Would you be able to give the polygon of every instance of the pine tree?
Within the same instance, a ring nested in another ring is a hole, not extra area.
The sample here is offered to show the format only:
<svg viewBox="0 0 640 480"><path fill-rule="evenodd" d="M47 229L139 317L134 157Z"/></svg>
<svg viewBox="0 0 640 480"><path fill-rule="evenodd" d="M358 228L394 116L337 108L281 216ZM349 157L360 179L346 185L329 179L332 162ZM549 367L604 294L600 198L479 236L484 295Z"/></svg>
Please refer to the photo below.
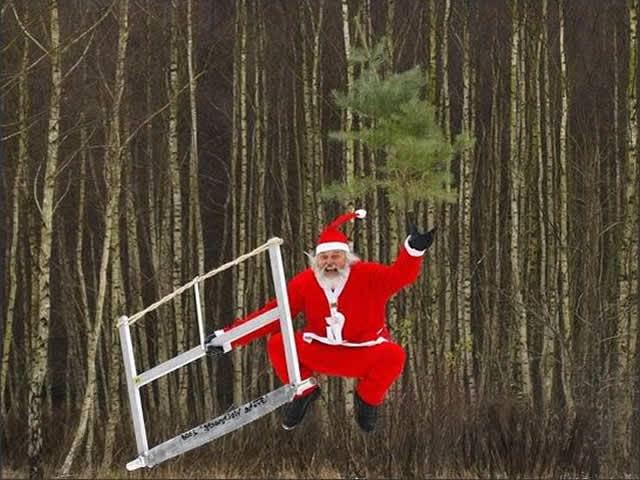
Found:
<svg viewBox="0 0 640 480"><path fill-rule="evenodd" d="M450 188L450 161L453 154L462 151L471 145L471 139L465 134L458 135L453 143L447 139L436 119L436 108L425 99L426 83L423 69L417 66L403 72L383 72L386 54L384 38L371 49L354 49L350 60L360 73L347 93L333 91L334 101L343 110L350 109L361 118L359 130L330 132L330 138L342 141L353 140L372 150L384 152L385 161L375 178L365 176L354 179L348 184L338 182L329 185L322 190L323 198L333 198L345 203L371 192L380 187L386 191L389 201L396 207L411 210L412 201L456 202L456 191Z"/></svg>

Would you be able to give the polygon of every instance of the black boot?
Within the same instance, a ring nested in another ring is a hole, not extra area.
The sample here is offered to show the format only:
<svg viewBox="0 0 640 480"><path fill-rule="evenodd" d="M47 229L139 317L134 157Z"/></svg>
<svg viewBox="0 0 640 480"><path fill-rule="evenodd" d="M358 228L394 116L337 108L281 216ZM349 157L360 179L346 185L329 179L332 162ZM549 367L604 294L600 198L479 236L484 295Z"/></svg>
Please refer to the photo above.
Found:
<svg viewBox="0 0 640 480"><path fill-rule="evenodd" d="M354 388L354 400L357 423L363 431L370 433L375 430L377 419L377 406L370 405L362 400L356 390Z"/></svg>
<svg viewBox="0 0 640 480"><path fill-rule="evenodd" d="M285 430L291 430L297 426L303 419L310 404L320 396L320 389L316 388L313 392L302 397L295 399L284 407L284 416L282 426Z"/></svg>

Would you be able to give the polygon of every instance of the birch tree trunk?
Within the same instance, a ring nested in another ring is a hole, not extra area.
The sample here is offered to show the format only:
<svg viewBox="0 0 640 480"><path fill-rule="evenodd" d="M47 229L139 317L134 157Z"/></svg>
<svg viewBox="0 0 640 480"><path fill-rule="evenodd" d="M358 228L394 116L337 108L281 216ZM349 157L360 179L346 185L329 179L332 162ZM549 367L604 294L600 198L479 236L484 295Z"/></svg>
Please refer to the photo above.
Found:
<svg viewBox="0 0 640 480"><path fill-rule="evenodd" d="M342 20L343 36L346 67L346 89L344 93L347 94L352 90L354 81L354 67L351 61L352 48L351 45L349 5L348 0L342 0ZM352 185L355 179L355 165L354 144L353 140L348 139L344 144L344 157L345 185ZM353 393L355 389L355 380L350 378L344 380L343 402L344 406L345 418L352 418L354 409L354 398ZM347 134L352 131L353 125L353 111L348 107L345 111L344 122L342 129ZM345 206L347 210L354 209L353 199ZM351 422L352 431L355 431L355 425Z"/></svg>
<svg viewBox="0 0 640 480"><path fill-rule="evenodd" d="M567 145L568 97L567 74L565 43L565 27L563 7L559 4L558 11L560 20L559 24L560 30L561 97L560 140L560 196L559 200L560 220L559 224L560 234L560 269L558 281L558 293L560 300L558 323L560 338L558 349L559 357L567 351L566 346L570 345L571 334L569 304L569 263L567 250L568 246L568 221L567 158ZM565 355L557 365L560 371L560 390L566 393L565 401L570 414L574 410L573 401L574 394L573 380L570 373L570 355Z"/></svg>
<svg viewBox="0 0 640 480"><path fill-rule="evenodd" d="M638 98L638 86L640 82L637 77L638 73L638 49L640 45L638 37L638 18L637 1L630 2L629 11L630 22L629 43L629 61L630 67L627 93L628 97L628 128L629 146L627 158L628 176L624 202L627 209L627 219L623 236L623 243L627 246L626 257L627 270L621 289L621 306L627 310L624 314L626 318L626 330L623 334L626 341L627 351L623 364L630 380L628 385L629 399L628 409L635 415L633 400L634 394L634 387L633 383L634 373L633 359L638 355L634 339L638 331L638 304L631 299L632 292L638 292L638 266L636 262L639 250L638 237L634 234L638 229L638 219L630 214L637 208L638 190L638 144L637 146L639 105Z"/></svg>
<svg viewBox="0 0 640 480"><path fill-rule="evenodd" d="M197 276L205 273L205 253L203 228L201 214L199 176L200 163L199 158L198 134L197 97L197 85L195 75L194 57L193 6L193 0L187 0L187 47L186 51L189 86L189 107L191 124L190 139L189 186L189 244L194 246L196 269ZM216 397L215 379L217 374L217 362L211 362L211 371L208 371L208 362L199 362L200 373L203 379L203 404L205 412L213 412L213 401ZM203 319L206 319L206 287L205 282L199 282L201 312Z"/></svg>
<svg viewBox="0 0 640 480"><path fill-rule="evenodd" d="M474 374L472 355L473 351L472 342L472 315L471 311L472 293L472 287L471 228L472 169L471 164L472 156L470 152L463 152L462 157L462 185L459 191L458 202L461 212L461 218L459 231L461 248L465 255L461 261L462 267L461 271L462 275L458 298L458 308L462 313L463 365L462 372L464 387L468 393L471 404L477 399L477 385ZM472 107L472 91L473 79L470 29L469 24L469 16L468 12L463 20L462 48L463 52L463 62L462 73L463 81L462 126L469 132L473 132L475 127L473 122Z"/></svg>
<svg viewBox="0 0 640 480"><path fill-rule="evenodd" d="M443 378L451 378L453 365L447 360L453 353L454 347L452 339L452 325L453 321L450 309L450 300L452 293L452 279L450 259L452 254L448 249L448 242L439 240L436 244L436 251L435 255L439 258L447 258L445 262L439 262L439 288L442 293L439 308L439 319L442 338L442 353L441 362L444 367L443 372L446 376ZM451 0L445 0L442 25L442 43L440 53L442 68L441 77L438 81L441 83L440 104L438 119L445 137L451 139L451 119L449 85L449 58L448 54L449 46L449 26L451 15ZM439 207L440 213L438 223L444 226L444 231L451 232L451 209L449 205L444 204ZM447 190L450 191L451 186L447 184Z"/></svg>
<svg viewBox="0 0 640 480"><path fill-rule="evenodd" d="M81 312L80 325L85 333L91 331L91 314L89 304L89 287L85 273L85 266L83 260L85 249L85 230L79 227L76 236L75 259L75 271L78 281L78 289L80 293ZM83 110L80 114L80 142L81 146L80 157L80 182L78 195L77 218L78 225L83 225L87 220L87 178L88 166L93 158L88 147L89 140L85 114ZM70 342L75 346L71 352L75 360L74 364L78 365L86 361L83 357L83 346L80 340L82 336L75 326L76 332L71 334ZM86 379L79 377L76 382L76 392L83 392L87 386L83 383ZM82 73L83 84L87 79L87 68L85 63ZM73 403L77 402L77 396L74 395ZM82 365L83 370L87 365Z"/></svg>
<svg viewBox="0 0 640 480"><path fill-rule="evenodd" d="M313 56L311 80L311 89L312 131L314 178L314 184L316 192L324 186L324 155L321 136L322 132L322 102L321 81L322 71L320 68L322 38L321 33L322 33L325 4L325 0L318 1L318 12L317 21L312 21L314 43L313 44ZM320 219L324 218L324 210L322 201L317 201L315 208L315 218Z"/></svg>
<svg viewBox="0 0 640 480"><path fill-rule="evenodd" d="M106 202L104 214L104 235L101 258L93 330L89 332L87 343L87 377L86 388L72 444L66 456L61 469L62 474L67 475L70 471L75 458L87 431L87 426L95 406L96 384L96 359L101 333L101 329L105 314L105 298L108 287L107 280L113 235L118 235L118 224L117 217L120 186L121 170L120 114L123 94L125 86L125 63L129 32L128 20L129 8L128 0L119 0L119 27L117 49L116 66L114 75L113 98L110 115L110 120L105 160L106 196Z"/></svg>
<svg viewBox="0 0 640 480"><path fill-rule="evenodd" d="M120 209L117 199L114 207L114 233L111 238L110 264L111 268L111 292L110 297L112 322L108 323L110 328L106 337L106 343L108 347L108 357L109 361L108 372L108 379L106 395L108 403L108 411L109 415L106 423L104 443L104 453L102 459L102 470L108 469L112 464L116 435L116 427L121 421L121 407L120 403L121 393L121 369L120 365L122 360L120 343L117 333L117 324L116 320L119 316L119 312L126 312L126 300L124 290L124 281L122 273L121 256L121 241L118 225L118 221ZM114 197L118 198L120 194L120 185L115 187Z"/></svg>
<svg viewBox="0 0 640 480"><path fill-rule="evenodd" d="M316 200L314 189L314 174L315 170L314 166L313 115L313 104L310 84L311 80L310 76L309 55L306 46L307 29L304 5L301 1L299 7L301 38L304 40L301 47L301 61L303 92L303 106L304 120L302 136L303 142L301 165L303 165L301 172L303 176L303 216L304 242L306 246L314 245L317 228L313 221L314 214L316 210L315 206Z"/></svg>
<svg viewBox="0 0 640 480"><path fill-rule="evenodd" d="M266 239L266 217L265 206L269 200L265 197L266 155L267 144L265 128L266 124L265 119L267 104L266 66L264 60L264 43L262 2L257 0L254 7L253 16L256 20L253 36L255 40L254 58L253 103L255 113L252 156L252 162L254 167L255 187L255 193L249 195L250 210L255 212L255 232L254 245L262 244ZM254 257L255 267L254 273L249 276L253 285L250 304L252 308L256 308L264 303L269 295L268 289L269 281L267 277L266 255L259 255ZM251 387L248 392L252 399L257 393L256 388L260 375L260 371L264 366L262 361L264 349L263 345L254 342L249 345L248 357L250 365L249 376Z"/></svg>
<svg viewBox="0 0 640 480"><path fill-rule="evenodd" d="M60 139L60 108L62 96L62 80L58 0L49 0L49 20L50 36L49 57L51 64L51 75L47 135L47 150L40 210L41 220L39 246L35 281L37 285L38 295L37 317L32 328L31 355L31 374L29 380L28 401L29 405L28 416L28 439L29 475L31 479L44 479L44 467L42 455L43 443L42 430L43 388L47 369L50 314L51 309L50 296L52 237L56 183L56 176L58 172L58 163Z"/></svg>
<svg viewBox="0 0 640 480"><path fill-rule="evenodd" d="M616 453L623 451L626 447L625 432L629 424L630 412L627 400L631 395L626 381L622 380L628 372L626 359L629 349L627 341L628 325L628 305L623 302L623 290L627 285L622 278L628 275L625 263L629 250L633 248L633 243L626 243L628 232L627 223L633 223L634 216L629 217L627 191L635 186L629 163L629 112L633 104L629 102L630 66L630 13L627 1L623 4L619 3L614 11L615 19L611 26L613 49L613 67L614 71L613 132L615 138L614 161L609 167L609 184L618 193L610 199L608 226L612 225L606 256L618 256L615 266L609 265L607 293L611 312L610 331L618 339L613 343L610 353L611 375L618 379L611 388L608 428L609 442L609 449L613 451L615 460L622 463L623 457Z"/></svg>
<svg viewBox="0 0 640 480"><path fill-rule="evenodd" d="M171 229L171 180L167 181L167 175L170 175L171 166L166 163L166 156L160 156L164 149L154 148L156 140L152 123L148 122L146 128L146 157L148 162L148 212L149 238L154 286L154 298L159 298L170 290L172 263L165 260L171 256L171 236L165 233ZM171 333L173 324L171 308L174 304L165 304L158 309L157 320L151 327L151 335L156 338L151 363L156 364L170 358L170 346L174 343ZM157 389L158 395L157 407L158 417L164 419L173 418L172 406L175 402L175 382L170 382L170 378L166 376L153 383L152 388ZM147 70L152 71L155 60L152 53L155 49L154 40L151 35L153 23L153 15L146 15L145 41L149 54L146 59ZM155 86L149 80L145 85L146 103L148 116L153 110L153 90ZM158 422L161 430L167 429L167 422ZM148 0L145 8L150 9L151 5ZM162 160L157 161L156 156ZM157 167L158 162L162 168Z"/></svg>
<svg viewBox="0 0 640 480"><path fill-rule="evenodd" d="M367 218L367 226L364 228L365 236L362 241L367 244L367 248L361 252L364 258L370 258L378 261L381 259L380 242L380 222L379 193L377 188L372 191L369 201L370 208L368 209ZM374 42L374 38L371 0L365 0L362 24L365 31L365 36L367 43L369 49ZM378 179L377 156L376 152L363 147L362 149L366 164L363 168L363 175L365 170L368 169L370 178L374 181ZM365 240L367 231L370 232L368 236L371 242ZM373 128L374 120L371 120Z"/></svg>
<svg viewBox="0 0 640 480"><path fill-rule="evenodd" d="M640 335L638 331L638 323L637 318L630 326L630 342L633 346L634 352L631 368L631 380L633 393L631 397L632 407L632 413L630 425L631 429L630 455L631 459L631 475L640 476L640 354ZM631 23L633 31L631 45L631 50L635 52L635 57L631 64L630 72L633 76L634 81L633 86L636 93L635 101L630 107L631 114L633 119L630 123L631 127L631 138L634 156L630 160L635 164L636 172L634 187L636 192L640 192L640 175L637 169L640 164L640 149L637 144L638 122L640 115L640 103L637 98L640 91L640 65L638 54L640 47L640 38L638 34L640 27L639 2L635 0L632 2ZM636 265L634 280L636 287L640 284L640 268L636 268L640 260L640 248L636 248L634 257L632 260ZM636 209L640 208L640 199L637 194L633 205ZM636 311L640 310L640 296L636 296L635 307ZM640 222L636 222L635 237L640 236Z"/></svg>
<svg viewBox="0 0 640 480"><path fill-rule="evenodd" d="M7 419L6 402L6 393L9 364L13 335L13 326L16 303L16 296L18 284L17 272L18 252L18 234L20 230L20 217L25 169L28 162L28 138L27 119L29 115L29 91L27 83L27 74L30 39L25 36L22 48L22 55L18 80L18 124L19 132L17 141L18 147L16 171L12 188L11 236L9 242L8 264L5 264L7 269L7 281L9 288L7 298L6 317L3 327L3 336L2 355L0 371L0 421L4 426ZM23 21L28 24L29 14L29 8L24 8Z"/></svg>
<svg viewBox="0 0 640 480"><path fill-rule="evenodd" d="M552 101L550 61L551 49L549 42L549 9L548 0L543 0L542 9L542 71L543 81L542 106L544 113L543 121L545 129L545 136L543 158L543 170L546 174L546 179L544 201L544 207L549 219L546 230L546 283L549 297L547 316L544 326L545 330L545 350L547 354L545 359L543 383L545 389L543 401L545 406L551 405L556 359L556 349L558 334L556 322L559 299L555 287L555 279L557 275L557 236L554 231L559 222L559 215L554 207L556 170L558 156L555 147L555 125L552 121L552 107Z"/></svg>
<svg viewBox="0 0 640 480"><path fill-rule="evenodd" d="M383 262L391 262L398 251L399 245L399 237L398 228L399 214L394 206L386 200L388 204L387 209L388 234L388 249L384 256ZM394 35L394 27L395 5L394 1L390 0L387 5L387 10L385 20L385 34L387 42L387 62L384 68L390 72L394 69L394 52L395 48ZM388 323L392 329L396 328L398 320L397 298L392 298L388 304ZM390 394L394 394L396 388L392 388ZM391 152L385 152L387 156Z"/></svg>
<svg viewBox="0 0 640 480"><path fill-rule="evenodd" d="M144 306L142 279L143 273L139 249L142 236L138 228L138 213L136 208L135 193L138 187L134 173L134 163L131 153L131 148L126 148L126 160L123 165L122 181L125 192L124 202L125 206L124 215L128 220L127 237L127 256L126 263L128 283L126 287L129 293L130 302L129 307L130 311L135 312L141 311ZM140 351L140 363L138 368L141 372L151 368L148 340L149 324L140 323L137 327L135 336L137 341L136 351ZM146 397L147 404L146 411L155 412L155 395L151 394ZM130 133L130 121L126 116L123 122L123 136L128 138Z"/></svg>
<svg viewBox="0 0 640 480"><path fill-rule="evenodd" d="M290 211L292 206L290 201L289 192L289 175L288 166L284 159L291 157L288 143L284 140L289 137L288 132L287 123L284 117L286 113L281 105L276 111L278 135L277 164L279 168L280 178L280 190L282 204L281 209L282 213L280 221L280 227L283 238L289 239L293 239L293 229L291 223ZM293 247L290 251L289 258L284 258L285 266L289 266L289 271L294 271L296 267L296 263L294 259L294 251ZM293 102L295 107L295 98Z"/></svg>
<svg viewBox="0 0 640 480"><path fill-rule="evenodd" d="M535 185L536 196L531 199L535 215L530 215L535 221L534 231L537 250L533 269L528 273L529 295L538 299L540 312L535 316L531 316L532 320L528 329L528 354L531 358L529 370L531 399L538 412L543 414L545 392L544 373L546 358L549 352L548 343L548 327L545 320L549 315L549 306L551 302L547 286L547 237L547 221L545 203L547 194L545 181L547 173L545 169L546 163L544 112L542 68L543 63L543 27L536 25L535 15L527 12L525 17L528 27L532 32L529 36L533 67L528 68L531 72L530 81L533 99L536 106L533 117L531 150L529 156L536 172Z"/></svg>
<svg viewBox="0 0 640 480"><path fill-rule="evenodd" d="M183 250L182 245L183 227L182 204L182 193L180 167L180 161L178 157L178 96L179 92L178 65L178 47L177 4L170 5L170 27L168 99L169 103L168 134L168 156L171 184L171 215L172 249L171 253L172 263L172 284L173 290L178 289L184 282L182 269L183 265ZM185 324L183 296L173 300L173 313L175 325L177 351L185 350L187 334ZM178 378L178 391L177 406L182 424L187 423L189 410L187 406L188 384L187 370L183 368L177 370Z"/></svg>
<svg viewBox="0 0 640 480"><path fill-rule="evenodd" d="M248 244L247 233L247 188L248 172L247 155L248 151L247 144L247 107L246 103L247 89L246 77L247 73L247 5L246 0L241 0L237 6L237 29L240 37L235 41L239 42L237 76L234 74L234 82L237 82L237 95L239 122L239 130L233 134L238 135L239 143L238 157L234 161L233 168L239 170L239 183L236 190L237 196L237 226L237 245L234 251L235 256L246 253ZM243 351L235 348L232 352L233 372L233 403L236 407L242 404L243 396L244 374L242 356ZM235 283L235 316L239 318L245 315L246 310L247 266L246 262L242 262L237 269L237 279Z"/></svg>
<svg viewBox="0 0 640 480"><path fill-rule="evenodd" d="M522 293L521 280L519 240L519 207L521 178L520 171L523 132L523 111L526 100L524 96L524 79L520 68L521 50L521 35L524 29L519 28L518 3L513 4L513 31L511 55L511 155L510 163L511 177L510 215L511 219L511 241L510 248L515 316L518 327L518 333L515 344L517 354L518 370L522 395L528 400L531 392L529 368L527 321Z"/></svg>

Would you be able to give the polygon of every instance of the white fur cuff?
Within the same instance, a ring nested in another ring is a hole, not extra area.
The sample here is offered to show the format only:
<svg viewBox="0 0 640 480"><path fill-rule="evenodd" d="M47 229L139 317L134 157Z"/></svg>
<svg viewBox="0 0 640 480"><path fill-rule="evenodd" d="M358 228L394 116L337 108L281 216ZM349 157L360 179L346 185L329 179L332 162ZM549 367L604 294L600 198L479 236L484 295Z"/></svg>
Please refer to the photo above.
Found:
<svg viewBox="0 0 640 480"><path fill-rule="evenodd" d="M409 245L409 240L410 236L407 236L406 240L405 238L404 246L407 251L411 256L415 257L419 257L424 255L426 251L427 250L417 250L413 248Z"/></svg>

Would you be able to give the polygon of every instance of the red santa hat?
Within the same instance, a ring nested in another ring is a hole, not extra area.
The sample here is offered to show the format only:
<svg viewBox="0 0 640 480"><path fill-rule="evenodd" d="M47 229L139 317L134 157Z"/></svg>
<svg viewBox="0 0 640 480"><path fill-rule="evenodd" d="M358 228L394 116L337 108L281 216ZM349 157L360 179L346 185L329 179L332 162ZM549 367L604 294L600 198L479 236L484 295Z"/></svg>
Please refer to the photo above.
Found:
<svg viewBox="0 0 640 480"><path fill-rule="evenodd" d="M359 209L354 212L344 214L339 216L330 224L326 227L319 237L315 251L315 255L332 250L342 250L348 252L350 249L346 235L339 231L337 228L348 221L357 218L363 219L366 215L366 210L362 209Z"/></svg>

